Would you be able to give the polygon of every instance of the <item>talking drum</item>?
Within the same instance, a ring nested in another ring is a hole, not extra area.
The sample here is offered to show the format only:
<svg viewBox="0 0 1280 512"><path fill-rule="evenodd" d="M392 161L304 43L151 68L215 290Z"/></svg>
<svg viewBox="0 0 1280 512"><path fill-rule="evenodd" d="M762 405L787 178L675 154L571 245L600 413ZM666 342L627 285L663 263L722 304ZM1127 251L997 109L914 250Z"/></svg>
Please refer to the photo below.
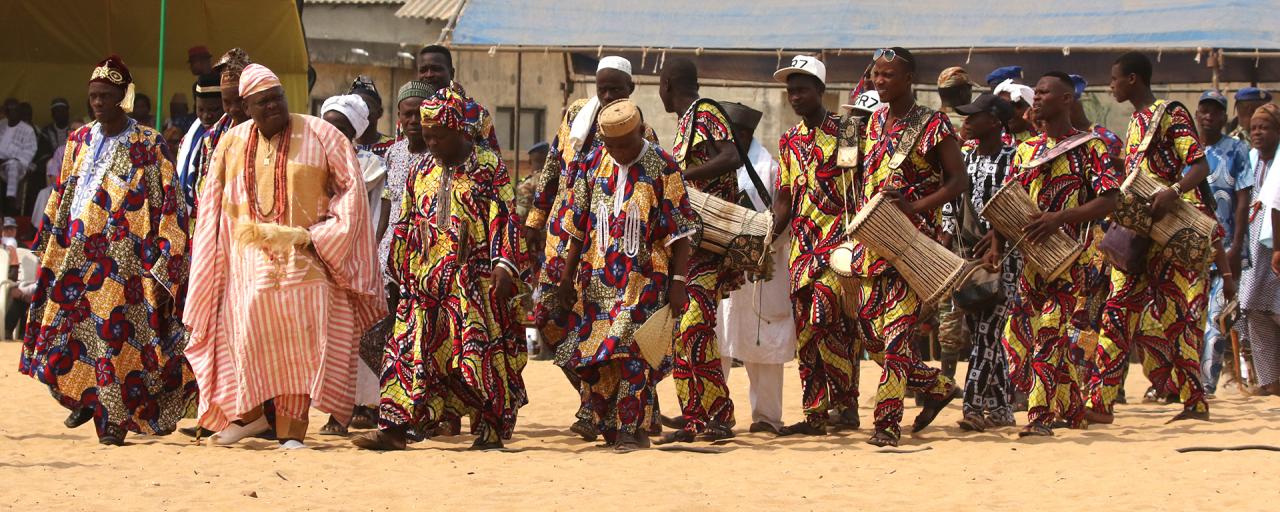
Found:
<svg viewBox="0 0 1280 512"><path fill-rule="evenodd" d="M860 210L851 223L850 236L890 262L920 298L923 305L931 304L951 293L955 285L965 273L966 265L964 260L918 230L906 215L879 192Z"/></svg>
<svg viewBox="0 0 1280 512"><path fill-rule="evenodd" d="M842 294L840 298L842 310L850 318L857 318L860 307L860 281L852 269L853 258L855 243L849 240L832 250L829 256L829 264L832 272L836 275L842 289Z"/></svg>
<svg viewBox="0 0 1280 512"><path fill-rule="evenodd" d="M1060 229L1045 240L1038 243L1024 239L1024 229L1031 221L1033 216L1042 212L1025 190L1019 183L1009 183L1000 189L978 213L989 221L994 229L1005 238L1013 241L1013 245L1020 251L1026 264L1030 265L1034 271L1048 281L1054 280L1074 264L1083 250L1083 246Z"/></svg>
<svg viewBox="0 0 1280 512"><path fill-rule="evenodd" d="M763 274L769 272L771 263L768 252L772 237L771 232L773 217L771 212L758 212L721 199L693 188L687 188L689 201L693 209L699 214L702 224L701 238L698 247L725 256L725 263L729 268Z"/></svg>
<svg viewBox="0 0 1280 512"><path fill-rule="evenodd" d="M1176 201L1168 213L1159 221L1154 221L1150 213L1151 199L1158 193L1168 188L1145 172L1133 172L1122 184L1121 190L1124 195L1121 199L1113 217L1117 223L1151 238L1156 244L1165 248L1173 261L1183 266L1195 268L1204 265L1211 258L1213 235L1218 223L1215 219L1184 200Z"/></svg>

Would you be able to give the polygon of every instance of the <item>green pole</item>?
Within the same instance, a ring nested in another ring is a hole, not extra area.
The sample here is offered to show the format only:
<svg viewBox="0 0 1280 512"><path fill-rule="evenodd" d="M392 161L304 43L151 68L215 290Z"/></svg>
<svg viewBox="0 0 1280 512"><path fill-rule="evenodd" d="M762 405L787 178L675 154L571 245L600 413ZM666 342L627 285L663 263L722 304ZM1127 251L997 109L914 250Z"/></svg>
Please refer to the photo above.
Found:
<svg viewBox="0 0 1280 512"><path fill-rule="evenodd" d="M164 101L163 90L164 82L165 60L166 20L167 0L161 0L160 5L159 39L158 72L156 98L153 100L155 116L155 124L154 128L160 129L163 122Z"/></svg>

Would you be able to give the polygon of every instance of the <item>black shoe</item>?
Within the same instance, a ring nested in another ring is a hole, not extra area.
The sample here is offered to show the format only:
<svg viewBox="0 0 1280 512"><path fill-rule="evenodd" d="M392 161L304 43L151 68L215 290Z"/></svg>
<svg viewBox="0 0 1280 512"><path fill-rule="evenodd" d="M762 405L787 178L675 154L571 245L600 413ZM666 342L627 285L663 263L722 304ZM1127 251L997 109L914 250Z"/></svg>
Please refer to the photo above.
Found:
<svg viewBox="0 0 1280 512"><path fill-rule="evenodd" d="M688 422L688 420L682 417L671 417L663 415L660 415L660 423L663 427L675 429L683 429Z"/></svg>
<svg viewBox="0 0 1280 512"><path fill-rule="evenodd" d="M813 423L806 420L790 425L783 427L779 433L779 436L801 435L806 436L820 436L827 435L826 425Z"/></svg>
<svg viewBox="0 0 1280 512"><path fill-rule="evenodd" d="M684 429L671 432L666 434L654 444L661 445L676 443L690 443L696 441L696 434L690 431Z"/></svg>
<svg viewBox="0 0 1280 512"><path fill-rule="evenodd" d="M919 432L931 424L939 413L952 401L957 397L954 393L947 393L942 399L934 399L928 398L924 399L922 405L923 409L921 413L914 419L912 429L913 433Z"/></svg>
<svg viewBox="0 0 1280 512"><path fill-rule="evenodd" d="M771 423L762 421L753 423L749 427L749 433L770 433L774 435L781 435L780 430Z"/></svg>
<svg viewBox="0 0 1280 512"><path fill-rule="evenodd" d="M67 428L72 429L79 427L89 421L93 418L94 412L91 407L85 407L73 410L72 410L68 417L64 420L64 424Z"/></svg>
<svg viewBox="0 0 1280 512"><path fill-rule="evenodd" d="M722 424L714 421L708 422L706 430L701 436L703 440L712 442L734 438L735 436L731 425Z"/></svg>
<svg viewBox="0 0 1280 512"><path fill-rule="evenodd" d="M179 433L189 437L197 438L206 438L211 436L217 432L215 432L198 426L196 427L186 427L177 429Z"/></svg>
<svg viewBox="0 0 1280 512"><path fill-rule="evenodd" d="M1190 420L1209 421L1210 419L1209 411L1184 410L1166 423L1171 423L1186 420Z"/></svg>

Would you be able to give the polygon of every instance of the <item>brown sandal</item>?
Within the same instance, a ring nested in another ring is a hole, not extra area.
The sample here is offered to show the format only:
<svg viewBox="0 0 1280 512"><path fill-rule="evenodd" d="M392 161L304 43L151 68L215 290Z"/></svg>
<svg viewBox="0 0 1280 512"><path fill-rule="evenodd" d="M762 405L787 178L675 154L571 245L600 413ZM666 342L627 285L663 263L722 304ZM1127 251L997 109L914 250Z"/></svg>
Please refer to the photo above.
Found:
<svg viewBox="0 0 1280 512"><path fill-rule="evenodd" d="M405 437L401 435L392 434L382 430L363 433L352 438L351 439L352 444L361 449L379 451L397 451L406 449L407 443Z"/></svg>
<svg viewBox="0 0 1280 512"><path fill-rule="evenodd" d="M986 419L979 415L975 414L966 414L958 423L962 430L967 431L980 432L984 432L990 425Z"/></svg>
<svg viewBox="0 0 1280 512"><path fill-rule="evenodd" d="M875 432L866 442L874 446L881 447L897 447L899 444L899 439L886 431L876 430Z"/></svg>
<svg viewBox="0 0 1280 512"><path fill-rule="evenodd" d="M1028 437L1050 437L1054 436L1053 431L1049 426L1039 423L1034 423L1026 425L1023 430L1019 432L1019 438Z"/></svg>

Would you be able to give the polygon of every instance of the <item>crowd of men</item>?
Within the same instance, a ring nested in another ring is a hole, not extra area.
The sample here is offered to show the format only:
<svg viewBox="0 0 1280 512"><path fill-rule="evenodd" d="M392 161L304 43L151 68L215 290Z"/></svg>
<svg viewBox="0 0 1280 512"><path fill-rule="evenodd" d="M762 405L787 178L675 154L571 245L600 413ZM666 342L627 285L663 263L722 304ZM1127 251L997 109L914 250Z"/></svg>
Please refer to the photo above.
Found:
<svg viewBox="0 0 1280 512"><path fill-rule="evenodd" d="M1268 179L1280 138L1280 110L1264 90L1237 91L1235 129L1227 135L1228 99L1207 90L1193 110L1153 95L1151 62L1140 53L1124 53L1110 69L1110 93L1135 111L1123 135L1088 120L1081 102L1087 84L1082 77L1055 70L1024 84L1017 66L993 70L981 95L963 68L948 68L938 78L941 111L916 103L917 61L906 48L881 48L841 113L824 107L828 75L821 59L800 55L774 74L800 121L781 135L773 155L756 132L762 112L702 96L695 62L673 58L663 65L657 93L678 127L669 146L650 128L635 101L631 62L615 56L600 58L593 96L569 105L537 172L523 184L512 183L489 113L458 84L450 50L428 45L417 54L417 77L395 90L396 138L377 131L384 97L366 77L323 103L319 117L291 113L279 78L238 47L216 61L192 49L195 112L173 152L161 132L136 116L141 98L126 65L115 55L96 64L87 83L92 122L73 129L64 114L39 134L58 142L37 234L38 279L13 293L31 303L19 369L49 386L74 428L92 420L101 443L122 445L127 434L168 435L185 416L199 422L185 433L228 446L249 437L275 438L283 449L304 448L311 407L331 415L319 434L348 436L359 449L399 450L430 437L461 435L464 418L479 450L503 447L529 398L521 375L528 358L523 332L530 321L580 400L569 430L623 452L659 444L722 440L735 436L735 407L726 381L737 360L750 378L751 432L811 436L860 428L858 371L864 355L881 366L867 443L896 447L908 396L922 408L909 428L922 431L956 398L963 397L963 429L1015 427L1014 410L1028 411L1020 436L1052 436L1055 429L1112 423L1131 355L1139 354L1154 398L1183 404L1174 420L1207 420L1229 339L1236 376L1256 383L1254 394L1280 394L1280 257L1270 248L1280 217L1280 177ZM929 303L886 256L850 234L850 219L879 196L922 233L986 268L998 292L981 303ZM1162 186L1142 207L1157 221L1184 202L1217 221L1211 261L1189 264L1158 245L1138 254L1140 269L1120 267L1102 240L1126 235L1115 218L1125 178L1141 172ZM690 201L694 191L771 215L772 272L747 271L702 243L706 200ZM1001 233L979 212L1004 187L1022 187L1039 210L1020 233ZM1062 233L1081 244L1080 256L1053 278L1025 260L1020 250ZM36 136L18 106L7 105L0 149L6 172L23 172L35 153L13 150ZM803 419L782 423L783 363L798 358ZM922 325L935 317L948 341L941 369L923 363L916 341ZM852 253L851 278L833 270L832 256L843 246ZM662 414L656 384L671 376L677 395ZM954 380L962 345L970 346L964 386ZM646 344L659 325L657 354Z"/></svg>

